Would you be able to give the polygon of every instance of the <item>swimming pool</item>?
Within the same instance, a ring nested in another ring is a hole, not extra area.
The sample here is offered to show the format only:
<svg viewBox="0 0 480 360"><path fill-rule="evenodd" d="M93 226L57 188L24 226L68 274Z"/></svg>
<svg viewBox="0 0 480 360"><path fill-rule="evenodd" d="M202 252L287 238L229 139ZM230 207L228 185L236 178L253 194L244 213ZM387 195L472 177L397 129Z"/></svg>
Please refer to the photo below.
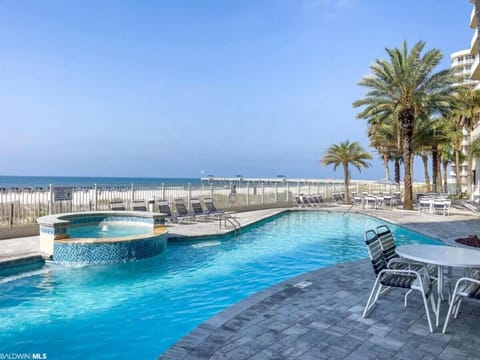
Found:
<svg viewBox="0 0 480 360"><path fill-rule="evenodd" d="M67 267L51 264L22 275L5 274L0 283L0 353L46 353L49 358L76 359L155 358L192 329L216 313L258 291L295 275L333 264L365 258L367 254L363 241L363 231L384 223L374 218L351 214L347 216L320 212L293 212L281 215L247 229L239 236L184 243L169 243L163 255L136 262L82 267ZM398 243L403 244L412 242L438 243L432 239L414 232L391 225Z"/></svg>

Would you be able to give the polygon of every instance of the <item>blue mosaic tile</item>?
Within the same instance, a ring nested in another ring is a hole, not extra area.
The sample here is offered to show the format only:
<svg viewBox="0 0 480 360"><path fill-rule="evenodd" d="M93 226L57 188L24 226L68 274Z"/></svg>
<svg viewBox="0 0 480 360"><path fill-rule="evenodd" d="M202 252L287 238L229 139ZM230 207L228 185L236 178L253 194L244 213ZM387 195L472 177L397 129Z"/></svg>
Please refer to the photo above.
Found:
<svg viewBox="0 0 480 360"><path fill-rule="evenodd" d="M158 236L145 239L139 239L134 241L130 241L106 243L91 243L87 244L71 243L54 243L53 259L58 262L69 263L91 263L93 264L121 262L133 260L137 260L157 255L163 252L167 244L167 236L164 234Z"/></svg>

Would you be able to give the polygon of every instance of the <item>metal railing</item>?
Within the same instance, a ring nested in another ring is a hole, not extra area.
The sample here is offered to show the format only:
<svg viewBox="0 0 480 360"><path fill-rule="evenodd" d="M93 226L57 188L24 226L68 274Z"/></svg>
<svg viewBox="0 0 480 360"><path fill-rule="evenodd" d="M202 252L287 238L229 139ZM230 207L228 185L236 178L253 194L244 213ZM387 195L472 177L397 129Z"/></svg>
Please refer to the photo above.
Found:
<svg viewBox="0 0 480 360"><path fill-rule="evenodd" d="M0 189L0 226L4 227L35 223L37 218L45 215L61 213L103 210L109 210L111 202L123 201L126 209L131 209L132 201L143 201L147 204L151 200L167 200L173 207L174 199L183 198L190 207L190 199L213 198L218 209L244 208L273 205L288 204L292 202L295 195L300 194L310 195L319 194L326 200L331 199L333 193L344 192L343 181L333 180L309 180L295 181L287 180L274 182L258 180L256 181L236 184L217 182L210 182L193 185L189 184L171 185L160 184L156 185L138 185L134 184L106 186L102 185L63 187L71 192L68 198L58 198L55 190L63 188L54 186L31 188L6 188ZM392 191L398 191L398 187L381 184L370 181L358 181L352 180L349 191L359 193L366 192L370 193ZM417 184L416 191L422 191L422 186Z"/></svg>

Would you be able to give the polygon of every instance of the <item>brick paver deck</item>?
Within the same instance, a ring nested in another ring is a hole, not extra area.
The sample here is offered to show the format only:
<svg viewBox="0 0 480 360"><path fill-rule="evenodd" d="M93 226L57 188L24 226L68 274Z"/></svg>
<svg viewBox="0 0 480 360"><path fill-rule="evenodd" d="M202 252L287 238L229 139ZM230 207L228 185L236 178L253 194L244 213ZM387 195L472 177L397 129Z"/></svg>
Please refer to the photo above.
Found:
<svg viewBox="0 0 480 360"><path fill-rule="evenodd" d="M443 335L440 328L436 328L434 333L429 332L422 300L419 294L415 292L410 295L407 309L403 307L403 290L393 289L381 298L367 319L363 319L361 315L375 278L368 259L355 262L337 265L301 275L274 286L235 305L205 322L163 354L162 359L409 359L480 359L480 303L464 301L458 318L450 324L447 334ZM312 285L302 289L292 286L303 280L310 281ZM448 307L444 304L443 313ZM446 318L444 312L440 319Z"/></svg>

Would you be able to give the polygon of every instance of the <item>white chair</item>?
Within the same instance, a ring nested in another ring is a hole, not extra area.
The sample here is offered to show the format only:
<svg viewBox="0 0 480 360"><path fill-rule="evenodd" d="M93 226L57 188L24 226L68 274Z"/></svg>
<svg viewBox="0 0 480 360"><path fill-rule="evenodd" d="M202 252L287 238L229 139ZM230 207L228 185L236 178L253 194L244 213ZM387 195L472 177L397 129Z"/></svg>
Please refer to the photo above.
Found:
<svg viewBox="0 0 480 360"><path fill-rule="evenodd" d="M376 278L375 282L369 297L362 316L365 318L374 306L381 294L391 287L402 288L409 291L413 290L421 292L423 300L430 332L433 332L433 329L430 316L430 312L427 299L430 298L431 304L435 313L435 304L431 288L431 282L427 271L416 271L412 269L392 269L388 268L384 257L382 248L377 233L373 230L369 230L365 232L365 240ZM386 288L382 291L382 287Z"/></svg>
<svg viewBox="0 0 480 360"><path fill-rule="evenodd" d="M452 299L450 304L445 322L443 328L442 332L445 333L451 316L453 312L454 319L457 318L463 298L468 298L480 300L480 280L474 278L468 277L462 277L456 283Z"/></svg>
<svg viewBox="0 0 480 360"><path fill-rule="evenodd" d="M430 199L422 198L419 201L419 211L422 212L431 212L431 209L432 203Z"/></svg>

